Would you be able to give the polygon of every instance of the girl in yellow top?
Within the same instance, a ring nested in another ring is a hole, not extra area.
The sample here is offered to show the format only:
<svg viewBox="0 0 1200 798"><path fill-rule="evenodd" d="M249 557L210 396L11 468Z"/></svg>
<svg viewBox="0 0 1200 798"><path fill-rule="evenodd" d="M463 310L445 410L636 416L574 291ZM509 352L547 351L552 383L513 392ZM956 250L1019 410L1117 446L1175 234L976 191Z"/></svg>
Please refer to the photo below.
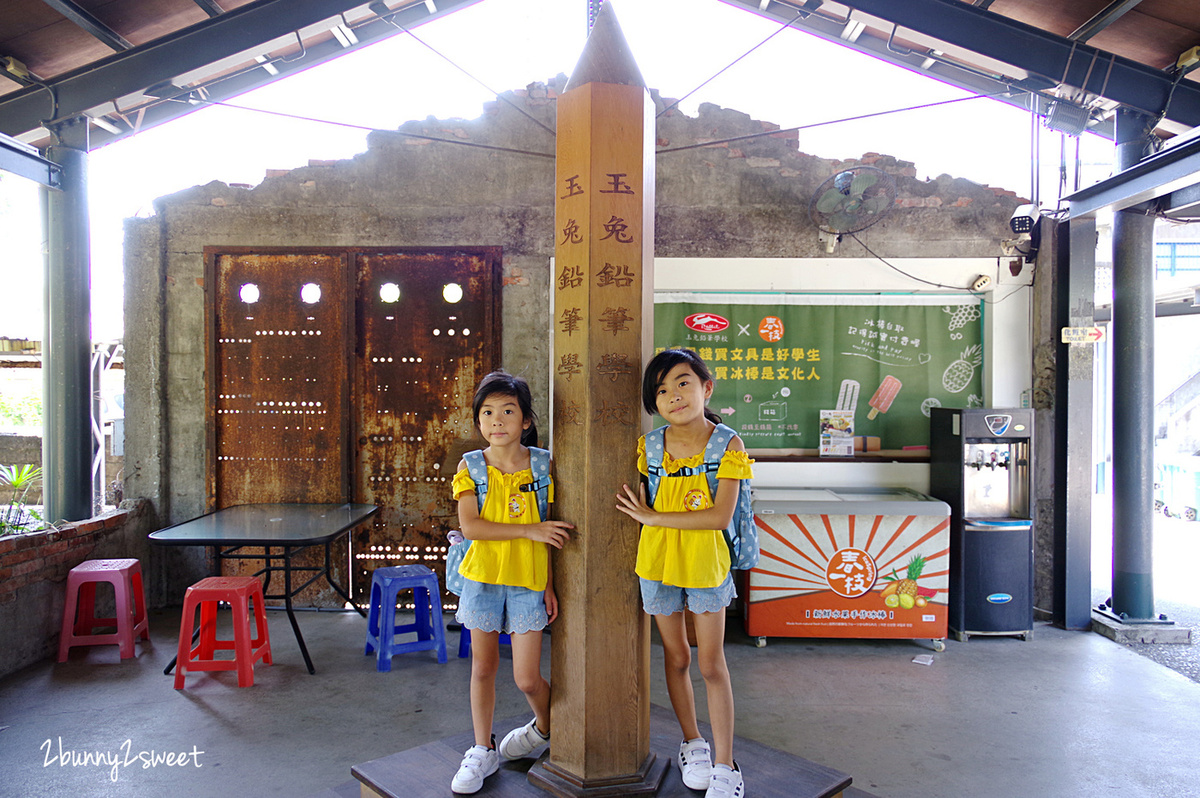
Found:
<svg viewBox="0 0 1200 798"><path fill-rule="evenodd" d="M659 457L665 474L659 481L653 508L647 504L644 482L636 493L626 484L618 497L618 508L642 524L636 564L645 611L655 617L663 644L668 693L684 738L677 756L684 783L691 789L706 790L706 798L743 798L743 778L733 759L734 707L730 678L723 650L726 608L736 593L730 569L730 554L723 533L734 515L740 480L752 478L751 463L741 439L736 435L730 440L719 465L717 495L712 497L705 474L679 475L679 470L702 464L707 442L721 418L705 407L715 385L706 366L695 352L685 349L669 349L656 355L646 368L642 388L643 405L649 414L659 413L667 422L664 451L648 454L656 466ZM689 667L691 658L683 610L693 612L700 670L705 683L713 738L712 750L699 732ZM649 472L645 436L638 443L638 470L645 476Z"/></svg>
<svg viewBox="0 0 1200 798"><path fill-rule="evenodd" d="M543 628L559 614L549 566L549 546L561 548L574 525L540 518L535 492L519 489L534 482L529 445L536 445L537 435L529 387L524 379L499 371L487 375L478 386L472 405L477 428L489 445L483 451L488 485L481 513L465 457L460 463L452 487L463 535L472 542L458 570L465 579L456 618L471 634L472 666L470 695L475 745L467 751L451 785L455 794L477 793L486 777L497 771L501 754L508 759L523 758L549 742L549 686L539 670ZM499 634L510 633L514 678L534 712L534 719L505 736L497 752L492 731L495 697L495 679L499 662Z"/></svg>

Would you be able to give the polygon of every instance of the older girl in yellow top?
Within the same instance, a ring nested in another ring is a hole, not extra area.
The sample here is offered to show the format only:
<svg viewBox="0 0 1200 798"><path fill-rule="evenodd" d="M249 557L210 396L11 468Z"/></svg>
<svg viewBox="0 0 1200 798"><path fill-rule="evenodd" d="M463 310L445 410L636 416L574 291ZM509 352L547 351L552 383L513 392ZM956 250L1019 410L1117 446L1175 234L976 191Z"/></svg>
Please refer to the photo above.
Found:
<svg viewBox="0 0 1200 798"><path fill-rule="evenodd" d="M483 379L473 399L473 413L479 431L489 445L481 451L486 464L488 488L481 512L465 459L460 463L452 486L463 536L472 541L459 569L465 581L456 618L471 634L472 664L470 694L475 744L467 751L451 785L455 794L477 793L486 777L497 771L501 754L508 759L524 758L550 740L549 686L539 670L543 628L557 616L558 608L549 567L549 547L562 548L572 524L540 518L535 492L520 489L534 482L528 445L536 445L537 435L529 385L521 378L495 371ZM499 662L499 634L510 633L514 679L534 711L534 719L504 736L497 753L492 729L495 699L495 679Z"/></svg>
<svg viewBox="0 0 1200 798"><path fill-rule="evenodd" d="M642 388L643 404L648 413L659 413L667 422L664 451L647 454L645 436L638 442L638 470L648 475L648 456L664 467L652 508L647 504L644 484L636 493L626 484L618 498L618 508L642 524L636 564L645 611L655 617L663 644L668 693L684 737L677 757L684 783L694 790L706 790L706 798L743 798L743 778L733 759L734 707L730 678L723 650L726 608L736 593L730 569L730 554L722 531L730 524L736 505L740 480L751 478L751 463L740 437L732 437L719 465L717 495L712 497L705 474L680 475L676 472L703 463L706 446L720 418L706 408L714 383L705 364L693 350L669 349L654 357L645 370ZM713 740L713 748L700 736L689 669L691 656L683 610L693 612L699 665L706 689Z"/></svg>

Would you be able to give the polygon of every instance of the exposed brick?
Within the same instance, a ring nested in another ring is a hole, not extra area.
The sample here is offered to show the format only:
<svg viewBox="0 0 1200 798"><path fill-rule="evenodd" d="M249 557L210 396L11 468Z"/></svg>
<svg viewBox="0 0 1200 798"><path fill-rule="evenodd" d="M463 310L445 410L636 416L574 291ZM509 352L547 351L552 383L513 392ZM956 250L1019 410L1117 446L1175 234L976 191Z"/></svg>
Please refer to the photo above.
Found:
<svg viewBox="0 0 1200 798"><path fill-rule="evenodd" d="M940 207L943 203L942 199L936 196L932 196L924 199L924 205L927 207Z"/></svg>
<svg viewBox="0 0 1200 798"><path fill-rule="evenodd" d="M3 562L7 565L14 565L31 560L40 556L40 549L36 548L27 547L22 549L11 552L3 556Z"/></svg>
<svg viewBox="0 0 1200 798"><path fill-rule="evenodd" d="M80 547L94 545L95 539L95 535L80 535L71 538L69 542L70 547L73 549Z"/></svg>
<svg viewBox="0 0 1200 798"><path fill-rule="evenodd" d="M104 526L105 530L122 528L128 520L128 511L122 510L118 510L103 516Z"/></svg>
<svg viewBox="0 0 1200 798"><path fill-rule="evenodd" d="M734 148L728 148L727 158L745 158L744 154L742 150L738 148Z"/></svg>
<svg viewBox="0 0 1200 798"><path fill-rule="evenodd" d="M755 156L747 157L747 164L752 167L757 168L773 168L778 167L782 164L778 159Z"/></svg>
<svg viewBox="0 0 1200 798"><path fill-rule="evenodd" d="M7 536L0 539L0 557L11 551L15 550L16 546L15 542L16 537Z"/></svg>
<svg viewBox="0 0 1200 798"><path fill-rule="evenodd" d="M43 568L45 564L41 558L37 558L12 566L12 576L18 576L34 573Z"/></svg>
<svg viewBox="0 0 1200 798"><path fill-rule="evenodd" d="M91 519L79 523L77 527L81 532L92 533L104 530L105 526L103 519L96 518L98 519Z"/></svg>

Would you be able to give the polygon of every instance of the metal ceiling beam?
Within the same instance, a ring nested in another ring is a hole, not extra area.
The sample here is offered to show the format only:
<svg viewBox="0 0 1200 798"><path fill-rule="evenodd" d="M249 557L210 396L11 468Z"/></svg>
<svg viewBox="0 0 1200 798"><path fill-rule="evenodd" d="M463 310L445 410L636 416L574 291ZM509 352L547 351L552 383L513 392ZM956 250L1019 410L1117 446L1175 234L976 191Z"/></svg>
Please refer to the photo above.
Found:
<svg viewBox="0 0 1200 798"><path fill-rule="evenodd" d="M970 91L992 93L1002 90L1005 84L1041 91L1061 82L1156 116L1170 93L1172 75L1047 32L957 0L837 0L842 5L952 45L1009 65L1035 76L1026 84L965 66L957 68L944 59L925 70L919 53L909 54L887 49L885 28L882 40L862 35L854 46L838 40L842 25L819 13L791 23L797 28L904 67L946 81ZM1200 126L1200 84L1185 80L1176 87L1167 118L1190 127ZM795 0L771 2L763 12L756 0L721 0L782 23L792 20L800 4ZM1099 123L1091 130L1111 136L1111 123ZM1020 106L1024 98L996 98Z"/></svg>
<svg viewBox="0 0 1200 798"><path fill-rule="evenodd" d="M58 164L41 157L35 149L4 135L0 135L0 170L29 179L49 188L60 188L62 179L62 167Z"/></svg>
<svg viewBox="0 0 1200 798"><path fill-rule="evenodd" d="M216 17L222 15L225 11L213 0L194 0L195 4L201 8L211 17Z"/></svg>
<svg viewBox="0 0 1200 798"><path fill-rule="evenodd" d="M1127 12L1137 6L1143 0L1114 0L1108 6L1066 37L1073 41L1086 42L1113 23Z"/></svg>
<svg viewBox="0 0 1200 798"><path fill-rule="evenodd" d="M55 93L58 118L69 118L104 103L145 89L220 60L254 48L272 40L362 5L364 0L260 0L169 35L78 69L50 81L47 86ZM14 136L42 127L52 103L46 88L38 87L15 92L0 99L0 132ZM441 16L478 0L444 0L437 15L430 15L422 2L400 10L402 16L411 9L417 18L405 21L406 27ZM257 86L270 82L270 76L263 72L264 79ZM378 25L394 29L380 21Z"/></svg>
<svg viewBox="0 0 1200 798"><path fill-rule="evenodd" d="M133 45L94 16L88 11L80 6L73 0L42 0L42 2L61 14L74 24L115 51L121 52L132 49Z"/></svg>
<svg viewBox="0 0 1200 798"><path fill-rule="evenodd" d="M1182 144L1170 147L1094 185L1066 197L1071 219L1088 217L1105 208L1117 211L1144 206L1149 210L1148 203L1195 185L1200 174L1200 138L1194 138Z"/></svg>
<svg viewBox="0 0 1200 798"><path fill-rule="evenodd" d="M1102 96L1152 116L1158 116L1171 94L1172 76L1157 69L1067 39L997 14L952 0L838 0L843 4L878 18L1018 68L1051 81ZM1167 117L1191 127L1200 126L1200 85L1183 80L1175 89Z"/></svg>

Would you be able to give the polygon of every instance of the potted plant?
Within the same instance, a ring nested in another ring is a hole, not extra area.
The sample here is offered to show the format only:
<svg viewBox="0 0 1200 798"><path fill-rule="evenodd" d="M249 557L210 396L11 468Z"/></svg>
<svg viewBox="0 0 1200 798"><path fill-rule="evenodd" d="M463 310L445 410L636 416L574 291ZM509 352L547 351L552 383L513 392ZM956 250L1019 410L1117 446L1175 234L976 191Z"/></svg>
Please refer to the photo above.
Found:
<svg viewBox="0 0 1200 798"><path fill-rule="evenodd" d="M14 534L40 529L44 520L38 512L25 504L25 499L29 492L42 478L42 469L31 465L11 466L0 465L0 497L8 499L6 505L0 505L0 535Z"/></svg>

